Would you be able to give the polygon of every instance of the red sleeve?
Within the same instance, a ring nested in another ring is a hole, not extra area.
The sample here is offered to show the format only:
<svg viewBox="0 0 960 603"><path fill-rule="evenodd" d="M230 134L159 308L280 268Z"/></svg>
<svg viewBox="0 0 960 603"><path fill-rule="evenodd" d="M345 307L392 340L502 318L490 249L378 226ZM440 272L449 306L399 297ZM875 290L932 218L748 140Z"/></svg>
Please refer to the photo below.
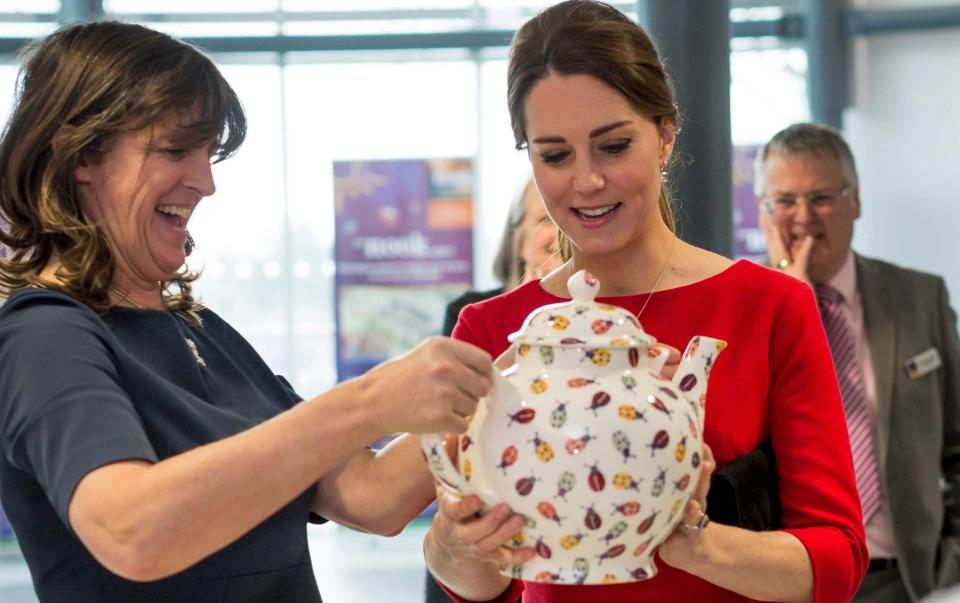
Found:
<svg viewBox="0 0 960 603"><path fill-rule="evenodd" d="M460 315L451 333L451 337L477 346L492 354L489 343L487 340L487 331L481 326L478 327L477 323L482 321L482 315L479 313L474 305L467 305L461 310Z"/></svg>
<svg viewBox="0 0 960 603"><path fill-rule="evenodd" d="M785 530L798 538L806 548L814 568L814 602L848 600L853 597L866 571L868 559L847 431L838 384L827 341L811 289L798 283L796 291L785 296L777 315L770 348L770 426L776 461Z"/></svg>
<svg viewBox="0 0 960 603"><path fill-rule="evenodd" d="M476 345L496 358L509 347L508 336L520 327L528 313L545 302L536 294L544 295L536 282L532 282L499 296L466 306L462 309L457 323L452 332L451 337Z"/></svg>
<svg viewBox="0 0 960 603"><path fill-rule="evenodd" d="M522 593L524 589L522 581L516 580L512 580L508 588L496 598L489 600L483 603L518 603L521 599ZM436 581L450 597L450 598L458 603L473 603L453 593L441 582Z"/></svg>

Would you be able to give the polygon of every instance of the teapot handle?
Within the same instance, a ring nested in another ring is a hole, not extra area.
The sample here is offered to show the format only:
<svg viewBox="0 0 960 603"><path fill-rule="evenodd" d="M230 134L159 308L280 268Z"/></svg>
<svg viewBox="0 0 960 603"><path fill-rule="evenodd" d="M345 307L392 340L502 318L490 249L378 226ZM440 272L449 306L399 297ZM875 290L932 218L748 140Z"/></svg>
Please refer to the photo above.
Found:
<svg viewBox="0 0 960 603"><path fill-rule="evenodd" d="M499 498L475 486L463 477L450 459L445 447L442 434L436 433L428 433L419 435L421 448L425 456L429 470L438 480L442 487L451 492L462 495L476 495L489 507L500 503ZM512 384L494 367L492 367L493 384L488 395L480 400L481 404L491 405L493 400L502 400L505 396L509 396L511 391L515 391Z"/></svg>

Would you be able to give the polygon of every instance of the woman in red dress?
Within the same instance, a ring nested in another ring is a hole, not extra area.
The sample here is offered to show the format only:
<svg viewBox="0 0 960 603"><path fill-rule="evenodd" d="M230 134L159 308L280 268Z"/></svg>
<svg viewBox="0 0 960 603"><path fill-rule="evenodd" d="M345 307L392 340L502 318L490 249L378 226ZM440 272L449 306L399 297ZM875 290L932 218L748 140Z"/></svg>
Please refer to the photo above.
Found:
<svg viewBox="0 0 960 603"><path fill-rule="evenodd" d="M566 263L546 277L464 309L453 335L498 356L508 350L507 335L519 328L528 313L539 306L569 299L565 281L577 270L587 269L600 279L602 300L630 309L657 340L680 349L696 333L728 340L729 346L713 368L703 437L714 455L680 525L659 549L658 575L643 582L599 586L523 583L500 575L500 568L530 559L534 550L510 551L503 546L523 523L502 504L480 517L480 500L439 491L440 508L424 544L428 565L437 578L460 600L525 602L636 601L845 601L851 598L866 568L867 559L846 429L834 369L811 289L803 283L746 261L737 262L685 243L676 236L665 182L678 131L678 115L670 84L652 43L642 29L611 6L589 0L570 0L545 10L522 27L513 40L508 75L508 100L517 148L527 151L547 212L560 229ZM783 529L761 532L704 521L710 472L750 452L769 438L777 463Z"/></svg>

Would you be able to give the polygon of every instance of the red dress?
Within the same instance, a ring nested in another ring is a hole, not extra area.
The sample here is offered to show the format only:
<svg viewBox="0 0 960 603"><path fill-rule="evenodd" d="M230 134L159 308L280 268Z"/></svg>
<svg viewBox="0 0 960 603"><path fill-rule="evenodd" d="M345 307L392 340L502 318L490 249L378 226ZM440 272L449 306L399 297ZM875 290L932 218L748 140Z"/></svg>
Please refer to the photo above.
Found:
<svg viewBox="0 0 960 603"><path fill-rule="evenodd" d="M714 366L709 383L704 434L719 469L759 446L769 435L772 439L777 465L784 529L803 542L813 565L815 602L850 601L865 573L868 560L846 426L830 352L811 289L802 282L748 261L740 261L716 276L689 285L654 293L639 319L645 330L659 341L682 350L695 334L724 339L729 344ZM515 581L497 601L514 603L522 591L524 603L637 602L740 602L750 600L672 567L657 558L658 576L646 581L619 585L547 585ZM531 282L505 294L464 308L452 336L477 345L497 358L508 346L507 336L520 328L527 315L538 306L565 301L544 291L537 282ZM647 294L598 299L637 313L646 300Z"/></svg>

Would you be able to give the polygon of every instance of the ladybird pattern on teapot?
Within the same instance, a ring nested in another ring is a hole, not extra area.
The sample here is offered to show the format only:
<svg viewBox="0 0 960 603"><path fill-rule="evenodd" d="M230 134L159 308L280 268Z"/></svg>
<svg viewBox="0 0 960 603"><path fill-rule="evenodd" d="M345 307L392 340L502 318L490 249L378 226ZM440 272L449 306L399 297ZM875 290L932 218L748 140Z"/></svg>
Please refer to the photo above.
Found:
<svg viewBox="0 0 960 603"><path fill-rule="evenodd" d="M554 584L606 584L644 580L657 574L653 559L656 548L676 527L700 477L706 385L712 367L725 342L707 337L695 337L688 345L675 376L669 380L660 373L667 356L631 313L617 306L593 302L600 285L589 275L580 271L567 282L574 300L534 310L511 340L516 348L516 365L495 376L495 389L478 408L466 432L460 435L456 468L432 439L421 438L429 466L444 484L460 492L477 494L490 506L502 501L525 518L525 527L514 536L509 546L532 546L537 555L521 566L508 567L504 574L529 581Z"/></svg>
<svg viewBox="0 0 960 603"><path fill-rule="evenodd" d="M657 545L672 531L680 517L680 512L695 488L701 456L700 430L696 427L701 408L684 400L678 386L648 372L648 378L657 380L656 391L642 393L631 370L625 368L618 372L616 382L629 384L611 392L601 375L585 372L576 377L539 373L529 382L539 384L525 401L530 405L502 415L503 424L511 438L491 451L503 477L513 483L512 496L505 497L517 513L526 507L526 526L513 540L514 547L533 542L537 557L523 567L511 568L510 574L537 582L587 584L634 581L655 575L651 557ZM592 541L603 547L587 556L572 556L566 564L550 563L556 551L573 551ZM483 440L482 426L474 424L461 437L461 444ZM551 399L544 405L534 398L562 388L568 392L567 399ZM602 441L590 426L601 423L612 425L608 441ZM639 364L636 356L622 350L619 364L632 368ZM461 475L469 475L470 459L464 454L459 460ZM658 426L639 435L630 427L636 423ZM613 559L623 558L617 569L607 568ZM513 497L536 502L532 505L514 503ZM595 502L571 508L573 500ZM643 465L656 465L652 475ZM550 569L531 569L546 564Z"/></svg>

